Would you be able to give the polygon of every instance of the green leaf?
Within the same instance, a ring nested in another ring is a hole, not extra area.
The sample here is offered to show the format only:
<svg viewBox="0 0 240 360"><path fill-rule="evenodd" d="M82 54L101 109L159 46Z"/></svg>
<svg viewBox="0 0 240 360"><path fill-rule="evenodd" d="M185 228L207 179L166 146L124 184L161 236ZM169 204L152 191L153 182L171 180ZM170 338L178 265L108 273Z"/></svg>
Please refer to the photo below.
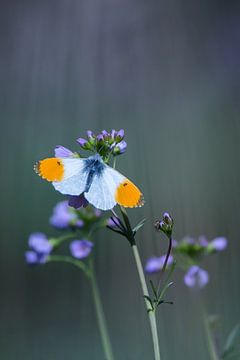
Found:
<svg viewBox="0 0 240 360"><path fill-rule="evenodd" d="M145 224L146 220L147 219L144 219L141 221L134 227L133 232L135 233Z"/></svg>
<svg viewBox="0 0 240 360"><path fill-rule="evenodd" d="M229 355L222 357L222 359L227 360L239 360L240 358L240 352L231 352Z"/></svg>
<svg viewBox="0 0 240 360"><path fill-rule="evenodd" d="M154 295L157 300L158 298L157 289L155 287L152 281L153 280L150 280L150 284Z"/></svg>
<svg viewBox="0 0 240 360"><path fill-rule="evenodd" d="M234 346L238 337L240 336L240 323L238 323L232 330L229 335L226 342L223 353L223 358L225 359L229 358L230 353L234 350Z"/></svg>
<svg viewBox="0 0 240 360"><path fill-rule="evenodd" d="M158 299L158 304L161 300L162 301L163 298L168 288L173 285L173 282L169 282L171 283L166 283L162 290Z"/></svg>

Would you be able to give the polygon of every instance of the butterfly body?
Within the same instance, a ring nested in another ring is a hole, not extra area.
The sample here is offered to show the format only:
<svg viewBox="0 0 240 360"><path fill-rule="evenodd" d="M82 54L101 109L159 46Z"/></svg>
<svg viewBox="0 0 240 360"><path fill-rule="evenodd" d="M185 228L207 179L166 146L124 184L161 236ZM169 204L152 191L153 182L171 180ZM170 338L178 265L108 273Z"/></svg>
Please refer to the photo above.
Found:
<svg viewBox="0 0 240 360"><path fill-rule="evenodd" d="M83 194L87 201L99 209L105 210L112 209L117 203L125 207L133 207L142 206L144 203L142 194L138 188L128 179L117 171L104 163L100 155L96 154L87 158L50 158L39 161L35 167L35 171L43 178L49 181L51 181L55 189L63 194L76 196L77 195Z"/></svg>

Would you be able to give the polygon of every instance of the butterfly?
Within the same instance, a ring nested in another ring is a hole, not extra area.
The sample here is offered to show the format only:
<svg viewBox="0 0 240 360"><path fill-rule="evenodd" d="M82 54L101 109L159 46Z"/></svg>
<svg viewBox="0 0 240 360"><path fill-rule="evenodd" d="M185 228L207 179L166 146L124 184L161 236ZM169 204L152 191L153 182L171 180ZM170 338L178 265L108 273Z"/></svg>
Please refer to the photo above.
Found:
<svg viewBox="0 0 240 360"><path fill-rule="evenodd" d="M38 175L52 183L55 189L61 193L67 195L78 195L83 194L87 201L95 207L102 210L107 210L112 209L116 204L130 208L143 206L144 202L143 195L136 185L135 185L127 178L116 170L104 163L104 162L99 154L96 154L87 158L79 158L73 157L61 158L59 157L47 158L40 161L34 166L34 169Z"/></svg>

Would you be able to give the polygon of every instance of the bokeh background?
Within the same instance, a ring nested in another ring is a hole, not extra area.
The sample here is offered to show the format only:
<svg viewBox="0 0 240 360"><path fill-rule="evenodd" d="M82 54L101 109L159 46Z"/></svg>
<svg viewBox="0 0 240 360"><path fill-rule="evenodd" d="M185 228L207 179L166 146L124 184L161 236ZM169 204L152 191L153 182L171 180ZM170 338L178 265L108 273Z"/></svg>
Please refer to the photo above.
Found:
<svg viewBox="0 0 240 360"><path fill-rule="evenodd" d="M133 222L147 216L148 222L137 238L143 260L154 254L163 254L167 243L153 230L153 222L167 209L175 218L175 238L180 239L185 235L197 236L204 234L210 239L219 235L227 236L229 243L227 251L210 259L203 265L210 271L211 281L201 293L194 294L184 286L181 272L174 275L175 284L169 295L175 306L160 307L158 322L163 360L209 360L198 303L203 301L209 313L221 315L220 344L240 318L239 250L240 180L239 160L240 140L239 102L240 10L239 1L189 1L97 0L1 1L0 15L1 137L1 168L0 317L0 360L22 359L27 360L99 360L104 359L89 285L80 272L71 266L56 264L29 269L24 262L24 252L27 248L28 234L34 230L55 234L48 224L53 205L64 198L36 176L32 169L36 160L51 155L56 144L61 144L77 151L76 138L83 135L86 130L125 129L128 149L118 162L118 169L136 182L144 191L146 206L129 212ZM98 278L117 360L152 359L152 348L147 319L136 272L129 246L125 240L104 229L96 240L95 254Z"/></svg>

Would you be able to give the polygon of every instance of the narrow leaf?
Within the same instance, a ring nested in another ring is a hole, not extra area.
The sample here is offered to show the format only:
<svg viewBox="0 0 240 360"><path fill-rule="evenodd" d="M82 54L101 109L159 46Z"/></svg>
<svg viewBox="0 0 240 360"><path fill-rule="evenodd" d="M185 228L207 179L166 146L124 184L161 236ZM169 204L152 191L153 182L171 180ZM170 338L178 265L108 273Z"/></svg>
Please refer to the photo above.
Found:
<svg viewBox="0 0 240 360"><path fill-rule="evenodd" d="M146 220L147 219L144 219L141 221L134 227L133 232L135 233L145 224Z"/></svg>
<svg viewBox="0 0 240 360"><path fill-rule="evenodd" d="M157 300L158 297L157 290L154 285L152 281L153 280L150 280L150 284L154 295Z"/></svg>
<svg viewBox="0 0 240 360"><path fill-rule="evenodd" d="M224 349L223 356L224 359L227 358L228 354L234 349L234 346L238 337L240 336L240 323L238 323L232 330L229 335L226 342Z"/></svg>

